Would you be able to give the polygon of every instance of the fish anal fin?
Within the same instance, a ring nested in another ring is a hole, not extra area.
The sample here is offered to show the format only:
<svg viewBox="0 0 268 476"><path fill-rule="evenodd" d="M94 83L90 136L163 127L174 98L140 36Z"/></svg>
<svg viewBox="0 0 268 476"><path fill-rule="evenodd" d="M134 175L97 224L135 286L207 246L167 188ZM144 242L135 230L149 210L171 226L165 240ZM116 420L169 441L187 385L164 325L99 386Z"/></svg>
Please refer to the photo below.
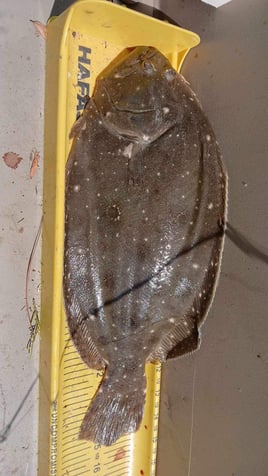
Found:
<svg viewBox="0 0 268 476"><path fill-rule="evenodd" d="M200 340L199 332L196 328L195 330L193 330L191 334L183 340L174 346L168 353L166 358L167 360L169 359L176 358L183 355L193 352L199 348Z"/></svg>
<svg viewBox="0 0 268 476"><path fill-rule="evenodd" d="M84 129L86 126L86 119L85 114L80 115L73 125L69 134L69 139L72 139L78 135L80 131Z"/></svg>
<svg viewBox="0 0 268 476"><path fill-rule="evenodd" d="M147 359L147 361L154 362L158 361L163 362L168 359L177 357L183 355L183 354L192 352L198 348L199 342L199 334L197 324L194 319L187 317L189 318L182 319L176 324L174 324L174 328L163 337L159 345L152 352Z"/></svg>

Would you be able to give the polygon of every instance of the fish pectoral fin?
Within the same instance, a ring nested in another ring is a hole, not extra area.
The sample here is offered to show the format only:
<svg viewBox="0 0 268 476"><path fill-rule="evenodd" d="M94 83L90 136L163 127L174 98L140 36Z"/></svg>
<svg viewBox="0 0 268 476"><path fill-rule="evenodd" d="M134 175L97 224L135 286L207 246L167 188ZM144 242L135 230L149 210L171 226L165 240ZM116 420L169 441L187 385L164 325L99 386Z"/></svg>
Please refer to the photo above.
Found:
<svg viewBox="0 0 268 476"><path fill-rule="evenodd" d="M168 359L173 358L192 352L198 348L199 344L199 333L196 320L188 317L179 321L177 325L174 325L174 329L167 333L162 339L160 343L153 351L148 357L147 361L152 362L158 361L163 362Z"/></svg>
<svg viewBox="0 0 268 476"><path fill-rule="evenodd" d="M73 125L69 134L69 139L73 139L74 137L78 136L79 132L85 128L86 126L86 119L85 114L80 115Z"/></svg>

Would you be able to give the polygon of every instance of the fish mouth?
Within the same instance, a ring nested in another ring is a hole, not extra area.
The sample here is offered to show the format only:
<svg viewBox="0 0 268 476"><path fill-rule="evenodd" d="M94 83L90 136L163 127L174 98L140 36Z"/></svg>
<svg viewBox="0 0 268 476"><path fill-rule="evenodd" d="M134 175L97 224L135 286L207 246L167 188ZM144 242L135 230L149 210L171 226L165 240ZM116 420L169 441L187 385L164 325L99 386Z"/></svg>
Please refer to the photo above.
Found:
<svg viewBox="0 0 268 476"><path fill-rule="evenodd" d="M133 131L132 133L130 129L124 129L117 125L115 125L107 121L106 121L104 117L102 120L105 125L106 129L112 134L116 136L119 136L129 140L133 142L135 142L141 145L143 142L146 146L148 144L148 140L143 139L145 138L144 134L138 134L134 132Z"/></svg>
<svg viewBox="0 0 268 476"><path fill-rule="evenodd" d="M132 108L120 107L120 105L116 102L113 99L110 95L104 83L103 87L104 91L107 96L109 101L114 109L116 109L116 111L121 112L131 113L140 114L151 112L155 112L155 108Z"/></svg>
<svg viewBox="0 0 268 476"><path fill-rule="evenodd" d="M118 135L134 142L147 144L148 140L146 134L140 133L140 134L136 131L131 131L131 128L127 128L122 127L118 124L114 124L105 117L105 116L97 106L95 102L95 106L99 113L102 119L102 121L105 126L110 133L114 135ZM114 109L116 112L130 114L144 114L151 113L155 114L156 112L155 108L150 108L138 109L121 107L116 104L111 97L105 85L103 85L103 90L107 96L108 100L111 105L111 109Z"/></svg>

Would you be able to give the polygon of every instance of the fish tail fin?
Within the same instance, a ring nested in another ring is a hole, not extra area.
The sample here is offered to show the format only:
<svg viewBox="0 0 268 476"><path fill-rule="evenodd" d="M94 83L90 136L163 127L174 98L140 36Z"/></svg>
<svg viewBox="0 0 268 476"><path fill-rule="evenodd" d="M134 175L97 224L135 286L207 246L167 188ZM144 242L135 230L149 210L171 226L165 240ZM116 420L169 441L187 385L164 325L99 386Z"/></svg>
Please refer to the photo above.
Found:
<svg viewBox="0 0 268 476"><path fill-rule="evenodd" d="M140 383L133 385L133 378L127 382L117 379L118 383L114 385L108 377L105 378L89 407L80 428L79 439L88 440L102 445L109 446L124 434L137 431L142 421L145 401L145 391L146 381L143 375L142 386Z"/></svg>

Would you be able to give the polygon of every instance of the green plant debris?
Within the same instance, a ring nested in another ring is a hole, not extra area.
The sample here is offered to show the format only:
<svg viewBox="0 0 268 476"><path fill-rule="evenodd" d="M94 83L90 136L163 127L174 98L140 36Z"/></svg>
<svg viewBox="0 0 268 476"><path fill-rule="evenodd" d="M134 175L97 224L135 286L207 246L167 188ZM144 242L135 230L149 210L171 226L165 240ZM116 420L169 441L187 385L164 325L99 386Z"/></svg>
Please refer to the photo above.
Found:
<svg viewBox="0 0 268 476"><path fill-rule="evenodd" d="M32 313L30 319L30 326L29 324L30 335L29 339L27 343L27 349L30 354L32 354L34 343L37 335L39 334L40 330L40 323L39 312L36 305L36 303L34 297L32 301L33 304L33 308Z"/></svg>

